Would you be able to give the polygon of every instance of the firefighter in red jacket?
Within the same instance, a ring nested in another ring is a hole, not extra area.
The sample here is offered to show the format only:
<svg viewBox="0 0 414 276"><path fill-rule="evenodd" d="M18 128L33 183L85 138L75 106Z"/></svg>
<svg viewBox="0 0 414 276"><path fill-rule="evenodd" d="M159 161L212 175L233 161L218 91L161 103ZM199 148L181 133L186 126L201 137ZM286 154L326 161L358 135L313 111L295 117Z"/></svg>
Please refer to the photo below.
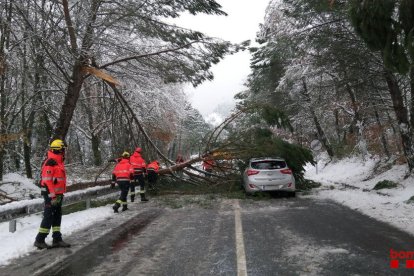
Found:
<svg viewBox="0 0 414 276"><path fill-rule="evenodd" d="M145 196L145 182L146 164L145 160L142 158L141 153L141 148L137 147L132 155L131 154L130 161L131 165L134 171L134 176L133 187L131 184L131 200L132 202L135 196L135 187L138 183L140 186L140 193L141 201L143 202L147 202L148 200Z"/></svg>
<svg viewBox="0 0 414 276"><path fill-rule="evenodd" d="M122 211L128 210L127 205L127 197L130 185L130 183L133 179L133 172L130 163L129 159L130 155L128 152L123 152L121 160L117 164L114 169L112 175L112 184L117 183L121 191L119 199L115 203L113 207L114 212L117 213L120 206L122 205Z"/></svg>
<svg viewBox="0 0 414 276"><path fill-rule="evenodd" d="M203 160L203 168L206 172L206 177L210 177L210 174L212 173L213 169L214 165L215 167L215 163L214 159L210 158Z"/></svg>
<svg viewBox="0 0 414 276"><path fill-rule="evenodd" d="M154 161L148 164L147 168L148 182L152 184L154 184L156 183L159 169L159 162L156 160L154 160Z"/></svg>
<svg viewBox="0 0 414 276"><path fill-rule="evenodd" d="M50 248L49 244L46 244L45 240L52 227L52 232L53 242L51 247L70 247L70 245L62 240L62 235L60 230L62 215L62 207L63 195L66 191L66 176L64 164L65 152L66 145L61 139L56 139L51 142L49 150L47 154L47 158L42 164L40 185L41 187L41 194L44 199L44 209L43 218L37 235L35 241L34 246L40 249Z"/></svg>

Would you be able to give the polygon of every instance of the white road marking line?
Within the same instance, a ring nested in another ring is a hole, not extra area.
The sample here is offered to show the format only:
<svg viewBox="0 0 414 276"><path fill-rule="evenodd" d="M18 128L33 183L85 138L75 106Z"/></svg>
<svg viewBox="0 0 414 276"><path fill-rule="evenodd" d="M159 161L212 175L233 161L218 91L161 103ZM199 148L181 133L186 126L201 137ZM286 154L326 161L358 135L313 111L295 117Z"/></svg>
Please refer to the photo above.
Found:
<svg viewBox="0 0 414 276"><path fill-rule="evenodd" d="M238 200L235 200L235 205L234 203L235 211L234 209L235 215L235 238L236 242L237 264L237 275L240 276L247 276L246 258L245 251L243 235L241 216L241 210L240 205Z"/></svg>

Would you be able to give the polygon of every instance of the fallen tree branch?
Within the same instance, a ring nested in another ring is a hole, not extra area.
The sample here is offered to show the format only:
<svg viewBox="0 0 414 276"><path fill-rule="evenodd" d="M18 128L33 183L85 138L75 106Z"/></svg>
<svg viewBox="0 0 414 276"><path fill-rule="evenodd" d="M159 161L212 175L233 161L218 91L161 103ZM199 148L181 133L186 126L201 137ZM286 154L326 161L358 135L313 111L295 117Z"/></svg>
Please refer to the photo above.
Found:
<svg viewBox="0 0 414 276"><path fill-rule="evenodd" d="M197 157L193 159L191 159L182 163L179 163L167 168L159 170L159 174L163 174L175 172L183 169L186 167L188 167L197 162L199 162L203 160L203 158L201 157Z"/></svg>
<svg viewBox="0 0 414 276"><path fill-rule="evenodd" d="M128 110L131 114L134 120L145 139L155 150L159 156L163 158L167 163L173 164L174 162L164 155L154 143L149 136L136 116L132 108L131 108L126 100L114 84L111 83L104 80L106 84L107 84L112 88L114 92L118 97L117 97L120 102L123 103Z"/></svg>
<svg viewBox="0 0 414 276"><path fill-rule="evenodd" d="M2 197L11 201L15 201L17 200L13 198L8 196L8 195L4 193L0 193L0 197Z"/></svg>
<svg viewBox="0 0 414 276"><path fill-rule="evenodd" d="M200 175L195 174L185 170L183 170L183 172L191 177L193 177L198 178L211 183L212 182L214 182L210 180L212 179L210 179L206 177L204 177Z"/></svg>
<svg viewBox="0 0 414 276"><path fill-rule="evenodd" d="M241 114L245 111L241 110L239 110L239 111L232 115L226 119L219 125L214 129L209 138L207 141L206 147L205 148L205 152L208 152L208 149L210 145L213 141L216 141L219 136L226 126L239 116ZM215 133L218 131L218 132L216 135ZM215 137L213 136L215 135ZM214 137L214 140L213 138Z"/></svg>

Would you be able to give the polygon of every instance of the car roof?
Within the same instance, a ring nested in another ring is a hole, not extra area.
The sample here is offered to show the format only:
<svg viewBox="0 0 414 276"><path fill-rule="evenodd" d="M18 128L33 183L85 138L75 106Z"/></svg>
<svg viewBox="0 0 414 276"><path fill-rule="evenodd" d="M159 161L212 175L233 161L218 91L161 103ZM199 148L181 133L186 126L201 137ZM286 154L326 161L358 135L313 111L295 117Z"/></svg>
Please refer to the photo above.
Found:
<svg viewBox="0 0 414 276"><path fill-rule="evenodd" d="M264 160L268 161L272 160L279 161L286 161L282 158L278 157L261 157L259 158L252 158L251 157L250 162L259 161L264 161Z"/></svg>

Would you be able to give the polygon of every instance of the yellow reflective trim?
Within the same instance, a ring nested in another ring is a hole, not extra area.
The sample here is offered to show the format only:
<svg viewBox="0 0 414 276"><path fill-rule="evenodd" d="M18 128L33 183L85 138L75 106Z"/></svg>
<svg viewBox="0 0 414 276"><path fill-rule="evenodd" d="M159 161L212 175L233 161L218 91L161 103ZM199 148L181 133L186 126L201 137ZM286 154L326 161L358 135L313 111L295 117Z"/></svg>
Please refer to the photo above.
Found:
<svg viewBox="0 0 414 276"><path fill-rule="evenodd" d="M135 195L135 192L130 192L130 195Z"/></svg>
<svg viewBox="0 0 414 276"><path fill-rule="evenodd" d="M61 227L59 226L54 226L53 228L52 226L52 231L55 232L60 232Z"/></svg>
<svg viewBox="0 0 414 276"><path fill-rule="evenodd" d="M43 233L48 234L50 230L51 229L43 228L39 228L39 233Z"/></svg>
<svg viewBox="0 0 414 276"><path fill-rule="evenodd" d="M145 190L140 190L140 194L146 193L145 192Z"/></svg>
<svg viewBox="0 0 414 276"><path fill-rule="evenodd" d="M117 200L116 203L122 204L122 201L121 200Z"/></svg>

